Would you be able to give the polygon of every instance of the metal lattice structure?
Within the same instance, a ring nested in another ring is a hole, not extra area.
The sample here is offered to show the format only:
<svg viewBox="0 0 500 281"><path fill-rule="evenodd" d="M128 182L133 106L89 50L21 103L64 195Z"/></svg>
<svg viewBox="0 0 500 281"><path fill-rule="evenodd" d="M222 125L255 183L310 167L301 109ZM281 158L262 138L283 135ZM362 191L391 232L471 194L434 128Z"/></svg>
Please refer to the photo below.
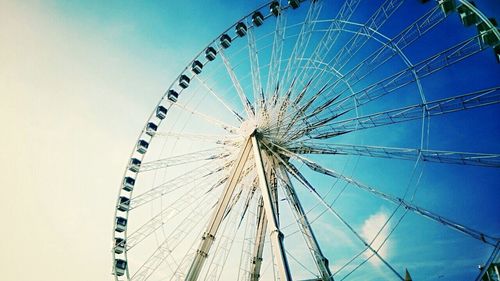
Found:
<svg viewBox="0 0 500 281"><path fill-rule="evenodd" d="M487 205L489 192L499 180L500 156L494 132L498 125L500 90L497 61L500 57L500 34L493 19L489 19L470 2L464 0L408 1L399 0L363 1L290 0L270 2L240 19L204 48L172 82L148 119L135 145L120 186L113 226L113 276L117 280L407 280L411 275L457 281L456 275L426 269L422 261L441 261L444 253L461 247L482 270L464 268L459 274L480 280L497 260L500 247L498 206L483 207L492 224L473 223L473 213L454 214L466 205L453 197L469 174L493 179L483 182L482 196L470 196L475 203ZM471 147L469 139L453 140L442 132L467 130L466 122L478 122L485 133L480 136L465 134L471 138L481 138L488 147ZM434 173L442 175L436 182L458 185L457 191L447 187L427 197ZM404 250L415 244L432 247L433 251L419 258ZM369 223L377 210L386 215L375 227ZM397 255L386 250L396 243L403 246ZM439 133L435 134L431 122L435 122ZM438 241L443 236L451 245Z"/></svg>

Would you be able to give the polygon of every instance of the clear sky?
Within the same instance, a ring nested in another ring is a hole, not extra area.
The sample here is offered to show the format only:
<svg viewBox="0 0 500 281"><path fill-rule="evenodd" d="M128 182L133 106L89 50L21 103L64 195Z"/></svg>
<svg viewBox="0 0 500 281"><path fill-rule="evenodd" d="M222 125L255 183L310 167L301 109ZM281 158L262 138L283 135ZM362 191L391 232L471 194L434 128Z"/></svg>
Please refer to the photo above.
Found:
<svg viewBox="0 0 500 281"><path fill-rule="evenodd" d="M0 144L3 148L1 160L0 196L0 269L1 279L9 281L42 280L111 280L111 237L113 214L118 186L132 146L145 120L165 89L197 52L223 30L242 16L267 1L229 1L217 0L195 1L150 1L146 3L137 1L18 1L0 0L0 125L3 130ZM380 207L358 225L367 228L384 220L389 212ZM500 6L496 0L476 1L491 15L500 16ZM491 188L495 179L499 180L498 173L485 175L488 180L483 183ZM487 113L492 115L492 122L498 121L498 110ZM474 141L469 138L461 144L472 147ZM462 191L460 201L467 201L468 192ZM488 218L483 217L478 225L488 225ZM498 221L494 221L491 229L498 231ZM439 204L438 193L430 205ZM492 73L499 73L499 68L491 68ZM480 171L472 173L480 178ZM493 129L500 128L497 122Z"/></svg>

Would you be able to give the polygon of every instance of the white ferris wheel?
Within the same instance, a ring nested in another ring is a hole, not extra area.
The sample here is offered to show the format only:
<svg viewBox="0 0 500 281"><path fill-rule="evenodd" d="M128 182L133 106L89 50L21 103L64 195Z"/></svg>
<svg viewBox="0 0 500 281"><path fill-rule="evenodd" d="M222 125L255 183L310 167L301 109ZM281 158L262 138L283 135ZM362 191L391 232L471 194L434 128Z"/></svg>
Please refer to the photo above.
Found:
<svg viewBox="0 0 500 281"><path fill-rule="evenodd" d="M171 83L145 123L132 152L119 191L113 225L113 273L116 280L409 280L486 280L499 259L500 210L498 185L500 162L499 82L500 36L495 21L479 11L481 4L458 0L418 1L414 0L326 1L284 0L270 2L244 16L201 50Z"/></svg>

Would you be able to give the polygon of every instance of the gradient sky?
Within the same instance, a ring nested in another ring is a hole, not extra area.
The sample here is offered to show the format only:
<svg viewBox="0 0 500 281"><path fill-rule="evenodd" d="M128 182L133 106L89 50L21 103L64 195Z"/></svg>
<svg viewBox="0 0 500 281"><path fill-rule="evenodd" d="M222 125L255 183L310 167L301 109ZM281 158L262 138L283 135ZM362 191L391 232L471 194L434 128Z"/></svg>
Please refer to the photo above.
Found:
<svg viewBox="0 0 500 281"><path fill-rule="evenodd" d="M4 132L0 142L4 149L0 166L2 171L0 209L2 225L0 233L0 270L2 280L112 280L110 245L114 206L120 181L131 148L144 121L166 87L198 50L254 5L221 1L201 1L197 6L185 5L184 1L146 4L132 1L33 1L16 1L0 0L0 122ZM232 15L213 15L213 20L204 21L205 11L213 7L219 10L226 9L229 4Z"/></svg>
<svg viewBox="0 0 500 281"><path fill-rule="evenodd" d="M168 84L202 47L244 14L268 1L199 1L194 5L185 1L144 2L133 1L14 1L0 0L0 125L3 129L2 146L0 189L2 193L0 200L0 272L2 280L112 280L110 245L113 212L119 183L132 146L145 120ZM492 15L500 15L500 6L496 0L478 1ZM387 212L379 212L364 222L377 224Z"/></svg>

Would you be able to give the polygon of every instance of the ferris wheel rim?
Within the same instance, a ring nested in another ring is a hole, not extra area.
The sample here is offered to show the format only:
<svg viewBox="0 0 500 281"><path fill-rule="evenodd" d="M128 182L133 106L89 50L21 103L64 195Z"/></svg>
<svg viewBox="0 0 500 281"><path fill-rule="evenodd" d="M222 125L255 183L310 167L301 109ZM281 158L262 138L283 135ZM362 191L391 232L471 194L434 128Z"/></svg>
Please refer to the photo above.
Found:
<svg viewBox="0 0 500 281"><path fill-rule="evenodd" d="M204 48L195 57L183 70L171 84L167 89L172 89L181 76L185 73L189 71L190 66L196 59L202 55L204 50L211 46L216 45L217 40L224 34L233 28L240 22L248 18L256 11L259 11L274 1L270 1L269 3L265 4L243 17L228 28L218 36ZM154 119L156 107L157 109L167 97L167 91L162 97L158 103L153 111L148 118L146 124ZM140 141L141 137L146 131L146 127L145 125L137 140ZM127 266L126 273L127 279L130 279L129 271ZM128 165L125 170L123 178L127 175ZM118 213L117 209L115 207L115 213L114 218L116 218ZM124 237L127 238L127 227L124 232ZM417 74L415 74L416 80L419 84L419 78ZM135 152L135 146L130 157L131 159ZM119 197L121 196L122 186L120 185ZM125 259L127 262L127 251L124 252ZM129 214L127 210L125 219L128 219ZM217 51L224 50L219 45ZM113 263L115 262L116 258L113 252ZM271 12L265 17L267 18L272 16ZM115 237L115 232L113 229L113 240ZM132 192L130 192L130 199L132 199ZM495 28L496 33L500 39L498 32ZM174 103L170 103L169 109ZM289 8L287 5L284 9L285 10ZM404 52L400 51L403 56L404 56ZM423 91L420 94L424 97ZM461 0L459 2L465 2L467 1ZM253 25L248 27L253 29ZM183 90L181 89L179 96ZM424 126L424 122L422 122L422 126ZM422 120L425 118L423 115ZM483 18L485 16L481 14ZM198 77L195 74L194 77ZM300 2L305 2L304 0ZM487 22L491 25L489 21ZM422 99L424 103L424 98Z"/></svg>

